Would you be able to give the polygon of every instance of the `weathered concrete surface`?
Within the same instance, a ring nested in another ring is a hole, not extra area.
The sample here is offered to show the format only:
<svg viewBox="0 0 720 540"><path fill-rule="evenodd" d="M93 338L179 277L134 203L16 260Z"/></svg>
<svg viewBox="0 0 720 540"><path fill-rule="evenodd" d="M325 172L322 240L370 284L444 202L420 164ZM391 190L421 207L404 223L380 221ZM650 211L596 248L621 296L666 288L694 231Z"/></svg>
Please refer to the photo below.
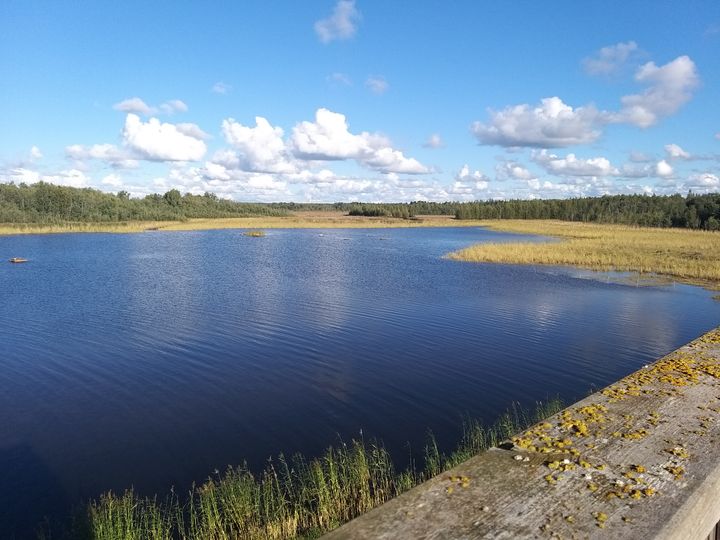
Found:
<svg viewBox="0 0 720 540"><path fill-rule="evenodd" d="M581 401L514 438L504 449L494 448L425 483L325 536L326 540L363 539L585 538L670 539L704 539L720 518L720 329L715 330L613 385Z"/></svg>

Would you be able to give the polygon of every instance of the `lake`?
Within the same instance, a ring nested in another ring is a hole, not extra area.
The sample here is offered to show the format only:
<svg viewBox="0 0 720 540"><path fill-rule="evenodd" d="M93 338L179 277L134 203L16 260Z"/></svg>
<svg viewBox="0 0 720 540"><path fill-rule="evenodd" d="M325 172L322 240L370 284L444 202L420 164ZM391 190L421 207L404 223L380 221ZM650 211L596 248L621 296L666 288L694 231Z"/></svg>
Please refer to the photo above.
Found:
<svg viewBox="0 0 720 540"><path fill-rule="evenodd" d="M447 450L458 440L465 415L491 422L516 401L531 409L536 401L559 396L568 404L659 357L720 324L720 305L707 290L682 285L638 286L568 269L461 263L441 258L446 253L479 242L512 240L525 237L474 228L425 228L421 229L269 230L264 238L249 238L237 230L0 237L0 258L27 257L27 265L0 264L0 471L0 529L22 532L46 513L62 513L71 505L107 490L134 486L141 494L185 490L218 470L246 461L255 470L279 452L316 455L329 445L361 435L380 438L402 464L411 451L420 452L429 428Z"/></svg>

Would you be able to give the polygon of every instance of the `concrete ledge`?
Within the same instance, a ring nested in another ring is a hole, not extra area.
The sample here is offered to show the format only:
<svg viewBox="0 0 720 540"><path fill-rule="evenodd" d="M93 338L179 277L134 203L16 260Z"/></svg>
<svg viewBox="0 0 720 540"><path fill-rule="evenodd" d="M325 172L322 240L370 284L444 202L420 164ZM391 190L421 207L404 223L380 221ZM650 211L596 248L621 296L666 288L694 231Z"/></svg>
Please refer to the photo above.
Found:
<svg viewBox="0 0 720 540"><path fill-rule="evenodd" d="M652 364L577 403L498 447L475 457L326 535L326 540L361 539L604 538L705 539L720 518L720 329L716 329Z"/></svg>

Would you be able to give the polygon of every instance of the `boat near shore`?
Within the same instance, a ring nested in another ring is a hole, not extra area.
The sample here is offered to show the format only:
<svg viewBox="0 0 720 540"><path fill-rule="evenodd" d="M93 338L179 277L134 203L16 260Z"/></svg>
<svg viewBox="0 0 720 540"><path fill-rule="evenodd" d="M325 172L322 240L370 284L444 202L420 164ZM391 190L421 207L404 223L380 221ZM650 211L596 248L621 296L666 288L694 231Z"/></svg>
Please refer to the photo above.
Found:
<svg viewBox="0 0 720 540"><path fill-rule="evenodd" d="M28 259L17 257L16 257L9 259L9 262L12 263L23 263L28 262Z"/></svg>

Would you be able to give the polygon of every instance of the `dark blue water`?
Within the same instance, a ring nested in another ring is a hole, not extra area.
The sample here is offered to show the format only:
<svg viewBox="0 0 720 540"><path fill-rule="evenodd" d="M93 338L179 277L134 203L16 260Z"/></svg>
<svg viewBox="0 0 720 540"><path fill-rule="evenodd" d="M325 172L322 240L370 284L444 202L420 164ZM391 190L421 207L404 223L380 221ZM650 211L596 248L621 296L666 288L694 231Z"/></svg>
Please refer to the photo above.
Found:
<svg viewBox="0 0 720 540"><path fill-rule="evenodd" d="M446 448L458 439L464 414L492 421L514 401L527 405L558 395L569 403L661 356L720 323L720 306L706 290L685 286L641 287L581 278L569 270L460 263L443 259L442 254L474 243L518 238L479 229L332 230L270 230L265 238L249 238L236 231L0 237L0 260L20 255L32 260L25 265L0 264L0 526L6 532L108 489L134 487L142 493L165 492L172 484L182 491L217 470L246 460L256 469L277 452L318 454L327 446L360 434L380 437L401 461L408 455L407 442L419 450L430 427Z"/></svg>

